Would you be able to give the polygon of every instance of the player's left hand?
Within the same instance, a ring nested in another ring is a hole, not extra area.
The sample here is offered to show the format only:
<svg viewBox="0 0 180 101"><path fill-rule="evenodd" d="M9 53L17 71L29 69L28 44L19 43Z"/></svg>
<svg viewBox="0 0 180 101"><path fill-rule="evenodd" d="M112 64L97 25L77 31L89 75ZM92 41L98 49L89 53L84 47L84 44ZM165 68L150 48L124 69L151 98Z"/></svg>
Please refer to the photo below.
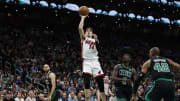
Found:
<svg viewBox="0 0 180 101"><path fill-rule="evenodd" d="M51 101L51 96L48 96L47 99L47 101Z"/></svg>

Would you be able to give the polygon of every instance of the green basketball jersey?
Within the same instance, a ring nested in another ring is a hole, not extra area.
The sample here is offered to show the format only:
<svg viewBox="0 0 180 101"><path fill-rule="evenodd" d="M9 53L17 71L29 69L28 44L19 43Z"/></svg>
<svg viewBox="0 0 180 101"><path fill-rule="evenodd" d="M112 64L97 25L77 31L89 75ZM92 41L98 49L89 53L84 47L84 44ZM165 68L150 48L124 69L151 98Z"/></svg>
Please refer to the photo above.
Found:
<svg viewBox="0 0 180 101"><path fill-rule="evenodd" d="M124 79L133 79L133 67L131 66L126 67L124 64L120 64L119 66L118 73L118 77ZM121 82L115 81L115 85L116 87L124 85L127 85L126 82Z"/></svg>
<svg viewBox="0 0 180 101"><path fill-rule="evenodd" d="M168 59L163 57L158 57L160 56L151 58L150 74L151 75L153 80L155 80L159 78L165 78L172 79L173 77L172 73L171 72L172 70L170 69L172 69L168 62Z"/></svg>

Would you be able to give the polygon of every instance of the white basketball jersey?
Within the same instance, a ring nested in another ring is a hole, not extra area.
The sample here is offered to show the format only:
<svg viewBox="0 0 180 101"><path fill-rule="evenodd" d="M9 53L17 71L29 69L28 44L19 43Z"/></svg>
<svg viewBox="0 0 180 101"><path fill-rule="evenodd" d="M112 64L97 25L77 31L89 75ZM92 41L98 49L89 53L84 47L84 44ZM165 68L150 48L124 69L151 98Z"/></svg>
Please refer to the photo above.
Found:
<svg viewBox="0 0 180 101"><path fill-rule="evenodd" d="M84 41L83 39L83 43L82 41L81 46L82 50L80 51L82 51L81 55L83 59L98 59L99 57L98 56L98 52L96 48L96 43L95 39L90 38L86 37Z"/></svg>

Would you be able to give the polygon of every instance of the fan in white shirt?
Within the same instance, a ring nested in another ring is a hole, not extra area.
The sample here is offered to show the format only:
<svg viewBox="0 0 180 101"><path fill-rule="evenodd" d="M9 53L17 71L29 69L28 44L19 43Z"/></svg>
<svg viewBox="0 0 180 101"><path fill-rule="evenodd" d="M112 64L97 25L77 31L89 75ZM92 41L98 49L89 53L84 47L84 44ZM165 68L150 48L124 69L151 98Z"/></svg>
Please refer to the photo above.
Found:
<svg viewBox="0 0 180 101"><path fill-rule="evenodd" d="M36 101L36 99L33 91L29 91L28 95L29 93L29 95L26 99L25 101Z"/></svg>
<svg viewBox="0 0 180 101"><path fill-rule="evenodd" d="M19 92L18 91L17 98L16 96L15 101L24 101L24 98L22 98L22 94Z"/></svg>

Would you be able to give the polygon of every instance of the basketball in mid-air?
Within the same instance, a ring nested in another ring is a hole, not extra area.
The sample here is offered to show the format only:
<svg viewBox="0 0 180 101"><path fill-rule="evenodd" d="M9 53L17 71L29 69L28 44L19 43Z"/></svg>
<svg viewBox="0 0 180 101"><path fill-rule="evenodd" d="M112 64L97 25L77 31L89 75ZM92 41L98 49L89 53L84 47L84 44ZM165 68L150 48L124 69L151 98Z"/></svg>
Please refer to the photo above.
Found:
<svg viewBox="0 0 180 101"><path fill-rule="evenodd" d="M89 14L89 10L87 6L81 6L79 10L79 15L84 16L88 16Z"/></svg>

